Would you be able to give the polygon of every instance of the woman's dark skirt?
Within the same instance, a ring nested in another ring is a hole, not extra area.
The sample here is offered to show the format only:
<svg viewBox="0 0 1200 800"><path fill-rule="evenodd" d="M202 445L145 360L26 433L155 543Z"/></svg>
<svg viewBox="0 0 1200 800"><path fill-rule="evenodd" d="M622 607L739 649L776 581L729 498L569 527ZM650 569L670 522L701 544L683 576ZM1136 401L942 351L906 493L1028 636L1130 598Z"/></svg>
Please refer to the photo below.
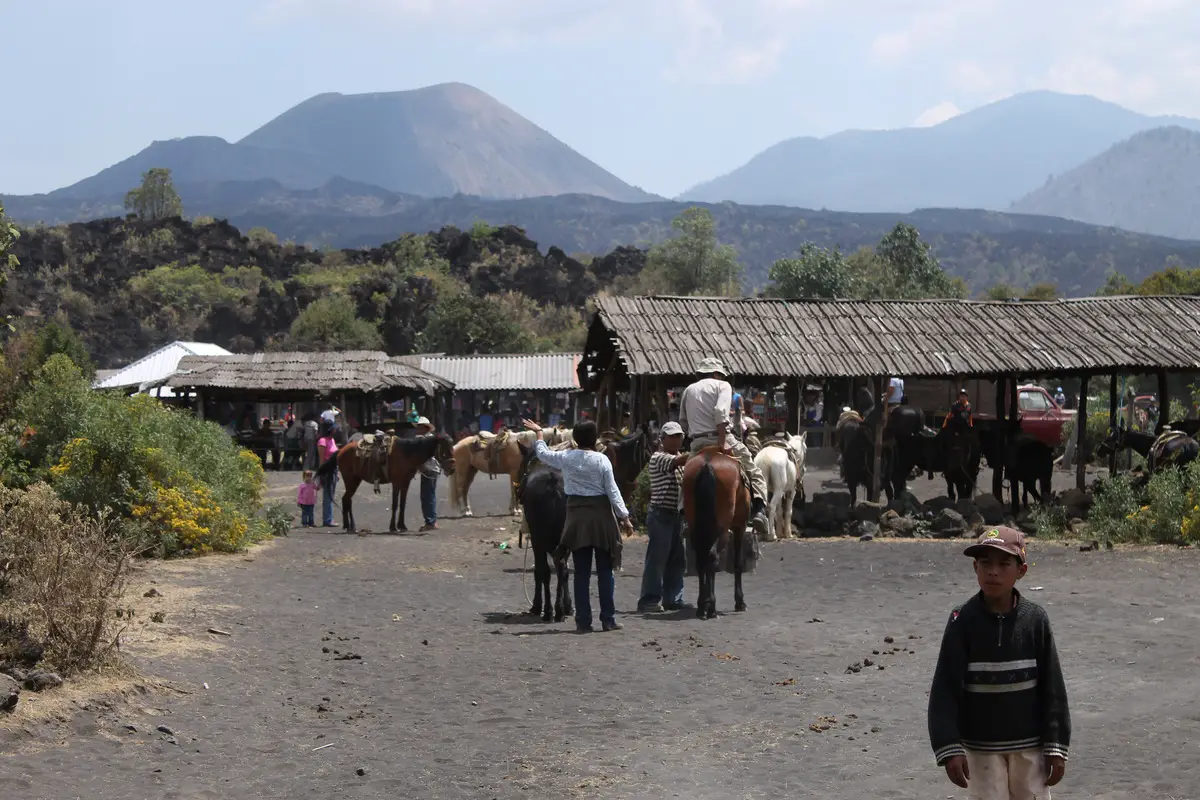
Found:
<svg viewBox="0 0 1200 800"><path fill-rule="evenodd" d="M619 569L622 545L620 533L611 503L606 496L581 496L567 495L567 512L562 541L555 555L560 558L583 547L594 547L607 551L612 557L614 569Z"/></svg>

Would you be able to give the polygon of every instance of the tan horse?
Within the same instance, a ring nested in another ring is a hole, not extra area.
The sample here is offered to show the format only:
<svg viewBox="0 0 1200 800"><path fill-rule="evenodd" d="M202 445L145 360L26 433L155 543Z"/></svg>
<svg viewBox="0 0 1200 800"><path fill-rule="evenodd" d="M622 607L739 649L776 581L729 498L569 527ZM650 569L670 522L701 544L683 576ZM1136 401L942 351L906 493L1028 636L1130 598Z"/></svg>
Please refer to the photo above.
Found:
<svg viewBox="0 0 1200 800"><path fill-rule="evenodd" d="M483 434L464 438L454 445L453 452L455 471L448 481L452 507L465 518L474 516L468 498L469 489L477 473L482 472L493 478L499 475L505 475L509 478L510 498L510 515L520 516L521 510L516 494L523 459L518 442L530 447L536 436L530 431L516 432L507 431L500 434Z"/></svg>

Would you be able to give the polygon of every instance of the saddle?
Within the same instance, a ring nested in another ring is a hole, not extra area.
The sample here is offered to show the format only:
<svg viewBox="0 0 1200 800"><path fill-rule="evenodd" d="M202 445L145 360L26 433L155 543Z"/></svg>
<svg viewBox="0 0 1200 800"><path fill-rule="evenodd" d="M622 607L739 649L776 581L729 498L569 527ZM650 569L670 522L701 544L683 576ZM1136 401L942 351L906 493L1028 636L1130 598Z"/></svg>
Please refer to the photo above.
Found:
<svg viewBox="0 0 1200 800"><path fill-rule="evenodd" d="M485 453L488 469L489 478L493 478L500 470L500 455L507 446L511 437L510 431L504 429L498 434L485 431L480 431L470 449L472 453Z"/></svg>
<svg viewBox="0 0 1200 800"><path fill-rule="evenodd" d="M1147 461L1152 472L1157 465L1163 462L1164 457L1167 446L1173 441L1181 439L1190 438L1187 434L1181 431L1172 430L1168 428L1155 440L1151 447Z"/></svg>
<svg viewBox="0 0 1200 800"><path fill-rule="evenodd" d="M387 481L387 463L395 437L386 434L375 433L362 435L357 448L357 457L361 463L360 473L371 478L375 494L381 494L380 484Z"/></svg>

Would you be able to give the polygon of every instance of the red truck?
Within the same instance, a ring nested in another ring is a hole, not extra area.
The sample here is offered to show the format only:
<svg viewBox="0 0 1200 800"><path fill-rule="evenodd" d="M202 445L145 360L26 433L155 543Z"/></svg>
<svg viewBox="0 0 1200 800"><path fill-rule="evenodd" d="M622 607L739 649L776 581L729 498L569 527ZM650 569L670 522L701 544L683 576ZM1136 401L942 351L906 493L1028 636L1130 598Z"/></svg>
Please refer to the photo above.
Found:
<svg viewBox="0 0 1200 800"><path fill-rule="evenodd" d="M966 388L976 420L996 420L995 382L984 380L970 380L957 382L925 379L905 380L905 390L909 404L920 408L939 425L957 397L958 388ZM1075 418L1077 412L1059 407L1049 391L1039 385L1027 384L1018 387L1018 405L1021 430L1055 448L1062 444L1064 427Z"/></svg>

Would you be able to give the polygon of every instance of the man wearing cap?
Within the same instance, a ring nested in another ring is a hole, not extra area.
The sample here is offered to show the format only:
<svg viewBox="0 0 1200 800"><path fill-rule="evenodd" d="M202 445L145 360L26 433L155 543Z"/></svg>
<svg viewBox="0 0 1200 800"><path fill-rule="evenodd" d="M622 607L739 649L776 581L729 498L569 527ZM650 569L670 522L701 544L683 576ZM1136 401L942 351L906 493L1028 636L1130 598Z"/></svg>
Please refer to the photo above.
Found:
<svg viewBox="0 0 1200 800"><path fill-rule="evenodd" d="M660 449L651 455L648 469L650 477L650 498L647 518L648 544L644 565L641 592L638 604L638 612L656 612L677 610L683 607L684 582L686 570L686 554L682 537L682 516L680 512L680 490L683 467L689 455L680 451L683 439L683 429L677 422L668 422L662 426Z"/></svg>
<svg viewBox="0 0 1200 800"><path fill-rule="evenodd" d="M680 400L680 425L691 437L691 450L693 454L705 448L719 445L728 450L741 462L743 471L748 479L752 501L751 511L752 515L751 523L760 536L765 536L767 531L765 500L767 493L765 477L753 460L753 456L743 442L731 434L730 410L732 406L733 388L726 379L729 373L719 358L706 358L697 365L696 373L707 376L685 388Z"/></svg>
<svg viewBox="0 0 1200 800"><path fill-rule="evenodd" d="M1072 730L1064 679L1048 617L1044 609L1021 595L1014 585L1027 571L1024 535L1018 530L1002 526L987 530L963 553L972 558L980 592L951 613L943 638L929 698L928 723L931 742L938 765L944 767L950 781L970 791L970 797L985 800L1048 798L1047 787L1056 785L1063 777Z"/></svg>
<svg viewBox="0 0 1200 800"><path fill-rule="evenodd" d="M420 496L424 524L419 530L423 532L438 530L436 507L436 485L441 469L436 458L431 457L420 469ZM431 435L434 433L432 424L428 418L421 416L416 420L415 428L419 436Z"/></svg>

